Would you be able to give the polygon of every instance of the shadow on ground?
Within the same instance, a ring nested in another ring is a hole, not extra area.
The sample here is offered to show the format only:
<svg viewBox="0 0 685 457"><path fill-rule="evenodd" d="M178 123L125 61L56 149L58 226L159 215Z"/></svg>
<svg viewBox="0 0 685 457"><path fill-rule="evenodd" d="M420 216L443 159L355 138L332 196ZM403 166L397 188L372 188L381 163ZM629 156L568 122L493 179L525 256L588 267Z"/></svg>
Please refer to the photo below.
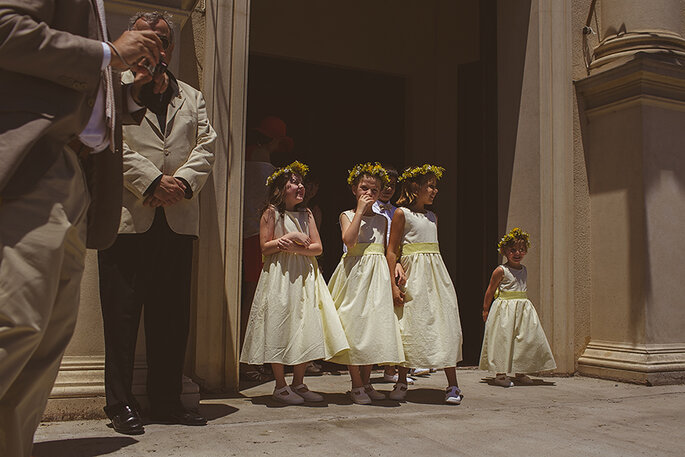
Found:
<svg viewBox="0 0 685 457"><path fill-rule="evenodd" d="M138 440L130 437L93 437L89 438L81 438L47 441L35 443L33 449L33 457L90 457L101 456L113 453L125 447L138 443Z"/></svg>
<svg viewBox="0 0 685 457"><path fill-rule="evenodd" d="M515 386L523 387L546 386L555 386L557 383L550 381L546 381L540 378L532 378L532 384L525 384L518 382L515 377L510 377ZM480 383L487 383L488 385L500 387L495 382L495 377L485 377L481 379Z"/></svg>
<svg viewBox="0 0 685 457"><path fill-rule="evenodd" d="M353 403L349 396L345 393L324 393L324 402L314 403L305 403L297 406L302 407L321 408L325 408L331 405L352 405ZM268 408L281 408L290 406L277 401L270 395L262 395L249 398L253 405L262 405ZM369 405L363 405L370 407L399 407L399 402L388 400L383 401L376 401Z"/></svg>
<svg viewBox="0 0 685 457"><path fill-rule="evenodd" d="M199 407L200 414L210 421L230 415L235 413L239 411L239 409L228 405L223 404L211 403L201 403Z"/></svg>

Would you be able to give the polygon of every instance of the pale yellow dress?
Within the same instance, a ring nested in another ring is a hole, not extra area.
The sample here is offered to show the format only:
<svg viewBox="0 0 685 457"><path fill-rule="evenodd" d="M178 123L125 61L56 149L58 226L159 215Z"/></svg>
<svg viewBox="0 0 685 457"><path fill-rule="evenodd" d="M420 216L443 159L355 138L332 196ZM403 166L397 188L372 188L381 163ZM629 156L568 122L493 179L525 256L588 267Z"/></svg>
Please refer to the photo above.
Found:
<svg viewBox="0 0 685 457"><path fill-rule="evenodd" d="M487 370L496 373L533 373L555 369L556 365L549 345L534 306L527 298L527 271L524 265L519 271L505 264L500 266L505 272L498 289L498 296L492 304L487 319L480 361L480 369Z"/></svg>
<svg viewBox="0 0 685 457"><path fill-rule="evenodd" d="M385 256L385 237L387 220L384 216L376 214L372 216L363 216L357 244L342 257L329 283L329 288L351 349L335 357L331 361L347 365L400 364L405 362L397 318L393 310L393 301L389 270ZM354 216L354 210L344 211L341 217L346 217L351 221Z"/></svg>
<svg viewBox="0 0 685 457"><path fill-rule="evenodd" d="M451 279L440 254L437 235L437 221L434 212L416 213L403 206L402 210L405 216L405 226L401 245L402 251L400 261L407 277L407 283L405 287L405 302L403 307L395 307L395 312L399 319L400 329L406 361L403 365L409 367L443 368L456 366L457 362L462 360L462 333L456 293Z"/></svg>
<svg viewBox="0 0 685 457"><path fill-rule="evenodd" d="M279 252L265 257L264 265L258 282L250 314L240 361L249 364L278 363L288 365L294 365L314 360L330 358L349 349L344 332L324 279L320 272L315 257L285 252ZM276 211L274 239L294 231L309 234L309 213L305 211L287 211L282 214Z"/></svg>

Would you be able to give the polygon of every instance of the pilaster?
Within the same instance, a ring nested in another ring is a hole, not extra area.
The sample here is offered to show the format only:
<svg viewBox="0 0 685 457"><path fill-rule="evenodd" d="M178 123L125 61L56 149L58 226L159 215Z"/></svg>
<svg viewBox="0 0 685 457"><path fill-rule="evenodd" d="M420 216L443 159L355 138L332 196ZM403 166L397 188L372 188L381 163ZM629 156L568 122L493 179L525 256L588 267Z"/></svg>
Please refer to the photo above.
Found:
<svg viewBox="0 0 685 457"><path fill-rule="evenodd" d="M681 261L678 249L685 220L685 164L682 146L685 141L685 71L676 58L638 52L627 62L576 82L577 92L582 105L581 117L587 159L591 208L591 245L592 305L591 340L578 362L579 373L652 385L685 381L685 312L682 305L680 279Z"/></svg>

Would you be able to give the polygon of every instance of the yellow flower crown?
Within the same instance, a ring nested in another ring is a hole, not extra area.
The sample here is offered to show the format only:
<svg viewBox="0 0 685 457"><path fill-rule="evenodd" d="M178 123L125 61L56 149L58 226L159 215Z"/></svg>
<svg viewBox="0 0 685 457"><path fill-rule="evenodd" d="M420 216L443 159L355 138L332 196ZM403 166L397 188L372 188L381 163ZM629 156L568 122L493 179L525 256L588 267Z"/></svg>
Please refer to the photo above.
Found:
<svg viewBox="0 0 685 457"><path fill-rule="evenodd" d="M508 245L518 240L525 241L526 247L530 247L529 234L526 232L522 231L519 227L515 227L499 241L497 247L499 252Z"/></svg>
<svg viewBox="0 0 685 457"><path fill-rule="evenodd" d="M278 169L267 178L266 183L267 187L269 185L276 179L281 175L287 173L296 173L304 178L309 170L308 166L298 161L296 161L284 167Z"/></svg>
<svg viewBox="0 0 685 457"><path fill-rule="evenodd" d="M390 183L390 179L386 170L382 167L380 163L376 162L375 163L367 162L367 163L355 165L352 170L349 170L349 175L346 182L350 185L360 176L365 174L379 178L381 181L383 189Z"/></svg>
<svg viewBox="0 0 685 457"><path fill-rule="evenodd" d="M423 164L425 165L405 169L398 179L399 183L400 182L419 176L431 173L435 176L438 181L442 176L446 168L428 164Z"/></svg>

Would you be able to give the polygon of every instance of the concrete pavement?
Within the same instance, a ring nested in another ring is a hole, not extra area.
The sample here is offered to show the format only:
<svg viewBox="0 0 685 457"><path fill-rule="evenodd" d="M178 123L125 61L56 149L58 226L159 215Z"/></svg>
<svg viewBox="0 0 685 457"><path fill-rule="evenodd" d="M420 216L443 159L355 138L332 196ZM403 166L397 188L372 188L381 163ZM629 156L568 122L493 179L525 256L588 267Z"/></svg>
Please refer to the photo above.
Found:
<svg viewBox="0 0 685 457"><path fill-rule="evenodd" d="M241 397L203 399L200 411L211 420L207 427L149 424L144 435L132 437L117 434L101 420L43 423L35 435L34 457L149 456L188 456L199 457L230 456L422 456L592 456L603 457L658 456L685 457L685 385L648 387L582 377L561 378L548 376L541 385L504 388L487 385L488 373L473 369L460 370L458 376L465 398L460 406L443 405L444 374L439 372L418 380L410 389L406 404L388 401L366 406L352 404L344 392L349 391L349 377L328 375L305 378L310 389L325 393L326 401L322 405L282 407L270 398L273 382L244 390ZM378 390L390 391L392 384L375 384ZM373 375L380 379L381 371Z"/></svg>

